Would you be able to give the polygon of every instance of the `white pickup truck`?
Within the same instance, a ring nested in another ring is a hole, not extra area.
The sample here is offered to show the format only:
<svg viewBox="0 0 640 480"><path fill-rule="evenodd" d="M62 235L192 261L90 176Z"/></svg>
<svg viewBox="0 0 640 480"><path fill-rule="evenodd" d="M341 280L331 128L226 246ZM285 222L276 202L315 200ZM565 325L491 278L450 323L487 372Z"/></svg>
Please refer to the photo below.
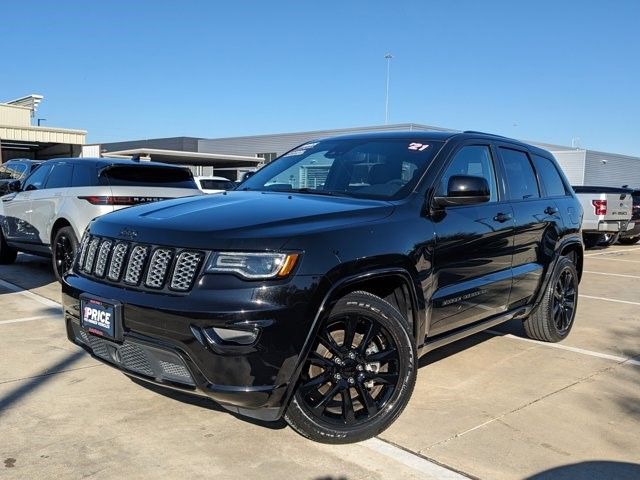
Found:
<svg viewBox="0 0 640 480"><path fill-rule="evenodd" d="M599 244L610 244L615 242L620 234L634 228L634 222L631 221L633 204L632 197L632 190L623 188L592 186L572 186L583 208L584 214L582 225L583 239L586 248L591 248Z"/></svg>

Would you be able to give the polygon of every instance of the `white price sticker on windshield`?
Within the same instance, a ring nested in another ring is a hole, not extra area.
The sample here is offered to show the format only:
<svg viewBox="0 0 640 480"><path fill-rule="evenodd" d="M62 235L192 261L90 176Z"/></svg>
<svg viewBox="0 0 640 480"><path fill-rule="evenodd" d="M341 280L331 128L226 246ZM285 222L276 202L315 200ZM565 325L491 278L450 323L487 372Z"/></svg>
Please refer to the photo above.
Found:
<svg viewBox="0 0 640 480"><path fill-rule="evenodd" d="M418 151L423 151L429 147L429 145L428 144L416 143L410 143L408 147L409 150Z"/></svg>

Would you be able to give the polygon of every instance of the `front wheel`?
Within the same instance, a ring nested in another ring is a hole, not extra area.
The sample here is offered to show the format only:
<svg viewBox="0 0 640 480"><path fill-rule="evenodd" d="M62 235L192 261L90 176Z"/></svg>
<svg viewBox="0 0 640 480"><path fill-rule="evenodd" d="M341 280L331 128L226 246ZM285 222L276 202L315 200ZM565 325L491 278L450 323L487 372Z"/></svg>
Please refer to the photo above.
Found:
<svg viewBox="0 0 640 480"><path fill-rule="evenodd" d="M377 435L393 423L407 405L415 384L417 356L415 344L406 320L392 305L380 298L366 292L354 292L340 299L320 329L303 369L294 395L285 415L286 422L300 434L315 441L335 444L361 441Z"/></svg>
<svg viewBox="0 0 640 480"><path fill-rule="evenodd" d="M574 264L569 258L563 256L559 259L540 303L528 318L524 319L524 328L527 335L533 339L549 342L558 342L567 337L574 323L576 313L578 297L578 274Z"/></svg>
<svg viewBox="0 0 640 480"><path fill-rule="evenodd" d="M62 227L55 234L52 249L52 258L54 274L59 282L62 282L62 277L67 271L71 269L78 247L78 242L72 227Z"/></svg>

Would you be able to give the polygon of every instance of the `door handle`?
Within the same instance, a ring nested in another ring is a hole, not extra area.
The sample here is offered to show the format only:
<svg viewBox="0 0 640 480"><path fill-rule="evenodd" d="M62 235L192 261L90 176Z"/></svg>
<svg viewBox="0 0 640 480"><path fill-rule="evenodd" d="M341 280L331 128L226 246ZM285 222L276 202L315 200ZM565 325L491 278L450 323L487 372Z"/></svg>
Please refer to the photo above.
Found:
<svg viewBox="0 0 640 480"><path fill-rule="evenodd" d="M559 209L555 207L549 206L544 210L544 211L545 214L550 215L554 215L558 213Z"/></svg>
<svg viewBox="0 0 640 480"><path fill-rule="evenodd" d="M494 217L494 221L496 221L502 223L512 219L512 214L508 213L499 213Z"/></svg>

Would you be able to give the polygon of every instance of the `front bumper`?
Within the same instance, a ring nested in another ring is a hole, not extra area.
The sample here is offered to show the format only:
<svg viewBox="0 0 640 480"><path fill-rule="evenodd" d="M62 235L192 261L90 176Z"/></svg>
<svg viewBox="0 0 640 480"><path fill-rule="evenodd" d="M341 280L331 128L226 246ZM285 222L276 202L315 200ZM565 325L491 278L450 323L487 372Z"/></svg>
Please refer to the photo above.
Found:
<svg viewBox="0 0 640 480"><path fill-rule="evenodd" d="M209 397L231 411L263 420L274 420L280 417L287 400L288 386L292 381L315 315L314 306L319 303L312 292L318 291L319 277L299 276L279 285L251 284L233 278L219 279L203 277L199 285L187 295L152 294L100 283L71 273L63 283L63 305L68 338L88 351L96 358L134 377L166 387ZM80 326L79 296L84 293L123 303L122 341L118 342L95 336ZM249 345L217 345L202 332L213 327L228 328L255 328L259 333L255 342Z"/></svg>

